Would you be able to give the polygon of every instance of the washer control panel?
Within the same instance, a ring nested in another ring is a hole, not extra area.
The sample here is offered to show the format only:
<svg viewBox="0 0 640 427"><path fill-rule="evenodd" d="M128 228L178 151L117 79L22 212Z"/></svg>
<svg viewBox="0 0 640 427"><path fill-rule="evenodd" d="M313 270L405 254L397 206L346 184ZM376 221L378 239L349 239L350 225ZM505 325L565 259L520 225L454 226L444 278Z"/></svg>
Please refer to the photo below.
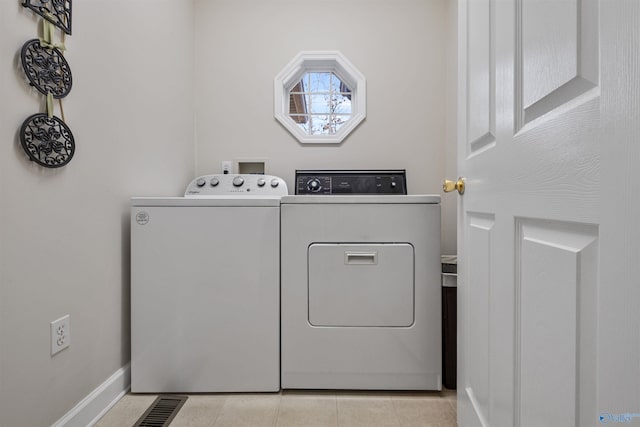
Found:
<svg viewBox="0 0 640 427"><path fill-rule="evenodd" d="M407 195L406 182L406 170L296 170L296 182L295 195L338 195L342 194L355 195L372 195L376 194Z"/></svg>
<svg viewBox="0 0 640 427"><path fill-rule="evenodd" d="M281 196L289 194L286 183L282 178L269 175L239 174L214 174L197 177L190 183L185 191L184 197L199 197L229 195L248 196Z"/></svg>

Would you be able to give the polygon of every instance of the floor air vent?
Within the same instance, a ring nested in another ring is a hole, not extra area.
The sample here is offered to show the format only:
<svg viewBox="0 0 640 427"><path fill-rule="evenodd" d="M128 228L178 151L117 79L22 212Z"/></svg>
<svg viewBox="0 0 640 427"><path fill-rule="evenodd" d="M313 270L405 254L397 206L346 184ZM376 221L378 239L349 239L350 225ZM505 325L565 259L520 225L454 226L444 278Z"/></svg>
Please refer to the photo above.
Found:
<svg viewBox="0 0 640 427"><path fill-rule="evenodd" d="M147 410L134 425L133 427L167 427L171 422L184 404L188 397L186 396L178 396L169 395L165 396L159 396L151 405Z"/></svg>

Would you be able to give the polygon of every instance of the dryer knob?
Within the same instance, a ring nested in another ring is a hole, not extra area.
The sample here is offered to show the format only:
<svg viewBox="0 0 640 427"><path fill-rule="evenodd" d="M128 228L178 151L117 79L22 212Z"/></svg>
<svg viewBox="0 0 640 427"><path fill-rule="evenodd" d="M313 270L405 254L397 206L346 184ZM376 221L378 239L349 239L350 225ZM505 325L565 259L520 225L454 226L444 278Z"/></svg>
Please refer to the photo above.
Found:
<svg viewBox="0 0 640 427"><path fill-rule="evenodd" d="M278 187L279 183L280 182L276 179L272 179L270 182L271 187L275 188Z"/></svg>
<svg viewBox="0 0 640 427"><path fill-rule="evenodd" d="M390 184L391 188L395 188L397 185L397 183L395 182L391 182Z"/></svg>
<svg viewBox="0 0 640 427"><path fill-rule="evenodd" d="M232 182L235 187L239 187L243 185L244 183L244 179L240 176L236 176L233 180Z"/></svg>
<svg viewBox="0 0 640 427"><path fill-rule="evenodd" d="M206 182L205 179L201 178L200 178L196 180L196 184L198 187L202 187L204 186Z"/></svg>
<svg viewBox="0 0 640 427"><path fill-rule="evenodd" d="M217 186L219 183L219 179L217 178L212 178L210 182L210 185L213 187Z"/></svg>
<svg viewBox="0 0 640 427"><path fill-rule="evenodd" d="M259 187L263 187L266 183L266 181L262 178L261 178L257 180L257 184Z"/></svg>
<svg viewBox="0 0 640 427"><path fill-rule="evenodd" d="M307 189L312 192L319 192L322 188L319 180L315 178L309 181L308 182Z"/></svg>

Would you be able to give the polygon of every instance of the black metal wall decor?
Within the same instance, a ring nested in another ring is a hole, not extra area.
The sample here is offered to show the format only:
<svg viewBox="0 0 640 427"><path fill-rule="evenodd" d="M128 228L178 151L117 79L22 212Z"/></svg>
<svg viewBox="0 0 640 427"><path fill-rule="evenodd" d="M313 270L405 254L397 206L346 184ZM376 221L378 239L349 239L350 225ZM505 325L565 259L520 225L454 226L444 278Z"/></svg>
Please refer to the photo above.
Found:
<svg viewBox="0 0 640 427"><path fill-rule="evenodd" d="M46 113L33 114L24 121L20 130L21 145L31 161L48 168L58 168L69 163L75 152L75 142L72 132L65 122L61 99L69 94L72 84L71 69L62 52L65 48L63 43L55 43L54 38L55 30L54 25L62 30L66 34L71 34L71 0L24 0L23 6L32 10L43 18L43 38L28 40L21 49L21 63L30 85L46 97ZM53 115L54 98L59 100L62 119Z"/></svg>
<svg viewBox="0 0 640 427"><path fill-rule="evenodd" d="M39 39L33 39L26 42L23 46L21 53L21 59L22 65L30 84L45 96L49 93L52 93L54 98L58 99L63 98L70 92L72 84L72 77L70 68L61 51L57 48L46 48L42 46Z"/></svg>
<svg viewBox="0 0 640 427"><path fill-rule="evenodd" d="M45 167L52 168L56 168L66 165L72 158L75 151L75 142L72 133L66 124L61 120L54 116L50 118L47 114L40 113L30 116L23 124L20 132L21 144L31 160Z"/></svg>
<svg viewBox="0 0 640 427"><path fill-rule="evenodd" d="M30 9L62 30L68 35L72 35L72 0L24 0L23 6Z"/></svg>

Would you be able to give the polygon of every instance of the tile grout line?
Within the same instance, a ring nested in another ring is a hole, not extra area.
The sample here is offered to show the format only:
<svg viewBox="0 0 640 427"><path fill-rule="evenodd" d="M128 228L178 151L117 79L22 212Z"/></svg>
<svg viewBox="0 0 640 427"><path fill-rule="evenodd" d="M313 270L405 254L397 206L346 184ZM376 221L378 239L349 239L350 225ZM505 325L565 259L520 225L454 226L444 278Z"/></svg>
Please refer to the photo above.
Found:
<svg viewBox="0 0 640 427"><path fill-rule="evenodd" d="M282 403L282 394L280 393L279 395L278 404L273 422L272 423L272 427L276 427L278 423L279 413L280 415L280 410Z"/></svg>
<svg viewBox="0 0 640 427"><path fill-rule="evenodd" d="M394 408L394 413L396 417L398 424L399 427L402 427L402 422L399 416L398 411L394 400L390 395L390 398L389 398L392 404L393 410Z"/></svg>
<svg viewBox="0 0 640 427"><path fill-rule="evenodd" d="M220 417L221 414L223 413L225 405L227 404L228 398L229 397L225 396L224 401L221 405L220 409L217 413L215 418L212 424L211 423L211 427L215 427L215 425Z"/></svg>
<svg viewBox="0 0 640 427"><path fill-rule="evenodd" d="M457 399L455 400L451 399L447 399L448 402L453 410L455 415L456 422L457 424Z"/></svg>

